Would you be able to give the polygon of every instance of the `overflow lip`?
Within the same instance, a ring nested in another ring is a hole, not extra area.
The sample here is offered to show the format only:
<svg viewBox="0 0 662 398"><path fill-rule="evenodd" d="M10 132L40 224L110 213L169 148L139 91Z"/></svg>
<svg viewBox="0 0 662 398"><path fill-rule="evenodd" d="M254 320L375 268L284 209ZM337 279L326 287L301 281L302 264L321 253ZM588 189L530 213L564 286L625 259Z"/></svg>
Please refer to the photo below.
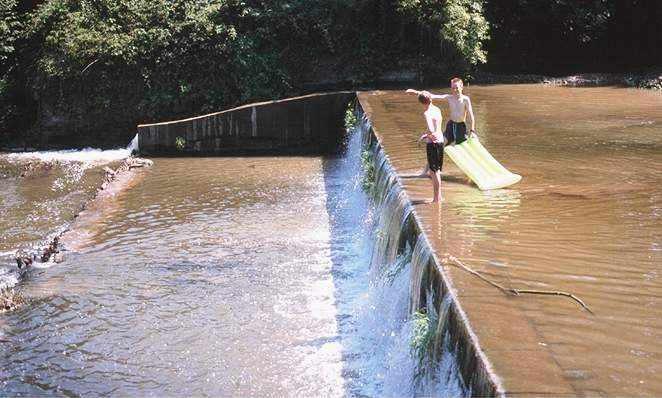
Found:
<svg viewBox="0 0 662 398"><path fill-rule="evenodd" d="M491 291L478 280L468 277L453 269L444 267L436 250L442 250L429 240L430 214L425 207L413 206L412 216L418 233L423 233L432 256L433 268L441 276L443 291L450 293L451 307L448 323L452 333L451 339L464 349L460 350L457 360L462 375L468 376L464 381L475 396L531 395L576 395L576 390L567 379L547 348L539 345L539 336L521 310L513 303L512 299ZM382 150L387 161L391 162L388 152L389 145L397 145L396 137L402 137L404 133L398 123L390 118L387 104L382 104L385 92L358 92L358 105L369 121L371 138L378 150ZM391 164L395 181L411 203L407 186L403 181L396 167ZM500 310L505 319L495 319L486 313L485 302ZM520 347L516 336L523 332L527 338L526 344ZM512 339L504 349L503 337ZM527 343L535 338L535 344Z"/></svg>
<svg viewBox="0 0 662 398"><path fill-rule="evenodd" d="M139 137L139 151L141 155L160 156L244 156L333 154L341 144L343 136L343 117L349 103L356 99L356 92L350 91L308 94L303 96L243 105L235 108L189 118L148 124L138 124L137 129Z"/></svg>

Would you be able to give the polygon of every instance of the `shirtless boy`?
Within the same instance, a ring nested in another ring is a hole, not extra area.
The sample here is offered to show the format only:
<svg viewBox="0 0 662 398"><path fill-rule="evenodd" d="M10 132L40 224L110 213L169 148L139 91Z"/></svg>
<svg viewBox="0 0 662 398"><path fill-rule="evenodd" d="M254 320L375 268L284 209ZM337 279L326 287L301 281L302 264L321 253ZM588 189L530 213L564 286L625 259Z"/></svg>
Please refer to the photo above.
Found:
<svg viewBox="0 0 662 398"><path fill-rule="evenodd" d="M440 187L441 183L440 176L440 172L443 160L443 136L441 128L442 122L442 115L440 109L431 103L430 93L421 91L418 95L418 100L425 109L423 114L425 118L427 126L427 131L421 135L420 140L427 142L426 148L428 164L428 174L432 181L433 187L433 194L432 203L441 202L441 192Z"/></svg>
<svg viewBox="0 0 662 398"><path fill-rule="evenodd" d="M442 99L448 102L450 113L450 119L447 123L445 131L443 134L443 141L444 145L459 144L463 142L468 138L467 134L466 119L470 125L469 136L475 133L475 120L470 99L468 96L462 94L463 87L463 83L462 79L456 77L451 80L451 90L452 94L432 94L426 91L419 91L407 88L406 92L415 94L420 96L421 93L425 93L431 99ZM443 150L441 153L441 164L443 164Z"/></svg>

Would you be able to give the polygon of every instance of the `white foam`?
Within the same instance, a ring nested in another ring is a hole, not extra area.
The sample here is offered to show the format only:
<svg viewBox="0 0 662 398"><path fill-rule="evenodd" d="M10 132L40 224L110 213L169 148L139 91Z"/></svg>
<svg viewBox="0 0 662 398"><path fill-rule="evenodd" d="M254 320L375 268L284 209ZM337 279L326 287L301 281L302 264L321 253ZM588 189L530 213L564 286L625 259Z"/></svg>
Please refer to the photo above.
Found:
<svg viewBox="0 0 662 398"><path fill-rule="evenodd" d="M66 162L102 163L106 163L124 159L130 156L132 150L126 149L105 150L90 148L86 148L79 150L42 151L17 153L11 154L7 157L11 160L28 160L35 159L47 162L55 161Z"/></svg>
<svg viewBox="0 0 662 398"><path fill-rule="evenodd" d="M126 148L121 148L109 150L104 150L90 147L79 150L75 149L52 151L40 151L17 153L8 154L8 158L15 161L36 159L46 162L50 162L54 161L65 162L100 163L107 163L124 159L130 156L134 152L138 151L138 135L137 133Z"/></svg>

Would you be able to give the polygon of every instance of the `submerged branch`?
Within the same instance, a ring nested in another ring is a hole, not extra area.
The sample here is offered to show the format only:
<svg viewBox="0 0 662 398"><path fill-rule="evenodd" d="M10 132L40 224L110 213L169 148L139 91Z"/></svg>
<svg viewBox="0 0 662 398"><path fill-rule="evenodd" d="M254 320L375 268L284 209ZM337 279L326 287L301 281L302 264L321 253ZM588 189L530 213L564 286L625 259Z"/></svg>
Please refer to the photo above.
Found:
<svg viewBox="0 0 662 398"><path fill-rule="evenodd" d="M525 294L551 295L564 296L573 300L579 304L587 311L592 314L594 314L592 310L579 298L573 294L562 291L533 290L527 289L523 289L507 288L487 278L478 272L469 267L456 257L451 255L447 255L448 260L460 268L476 276L482 280L499 289L506 294L518 295Z"/></svg>

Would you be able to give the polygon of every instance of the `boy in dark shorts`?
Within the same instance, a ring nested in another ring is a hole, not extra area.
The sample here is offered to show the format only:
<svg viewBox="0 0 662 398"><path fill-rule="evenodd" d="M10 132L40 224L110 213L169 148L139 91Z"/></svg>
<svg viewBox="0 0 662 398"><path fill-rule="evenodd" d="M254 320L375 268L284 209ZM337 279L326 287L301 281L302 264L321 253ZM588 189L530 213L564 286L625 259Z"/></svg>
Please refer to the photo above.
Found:
<svg viewBox="0 0 662 398"><path fill-rule="evenodd" d="M434 203L442 201L440 186L441 185L440 172L443 161L443 154L444 138L441 131L442 117L440 109L431 103L430 93L422 92L418 96L418 100L425 109L423 114L425 118L428 130L421 135L420 140L425 141L428 164L428 176L431 178L433 186L433 195L432 202Z"/></svg>
<svg viewBox="0 0 662 398"><path fill-rule="evenodd" d="M443 134L443 145L461 144L470 136L475 133L475 119L470 98L462 93L463 89L463 80L455 76L450 82L451 90L452 94L432 94L426 91L419 91L407 88L406 92L415 94L419 96L423 94L431 100L439 99L446 100L449 106L450 116L450 120L446 123L446 128ZM443 149L440 155L440 165L443 165ZM470 125L470 130L468 135L466 124L467 118Z"/></svg>

